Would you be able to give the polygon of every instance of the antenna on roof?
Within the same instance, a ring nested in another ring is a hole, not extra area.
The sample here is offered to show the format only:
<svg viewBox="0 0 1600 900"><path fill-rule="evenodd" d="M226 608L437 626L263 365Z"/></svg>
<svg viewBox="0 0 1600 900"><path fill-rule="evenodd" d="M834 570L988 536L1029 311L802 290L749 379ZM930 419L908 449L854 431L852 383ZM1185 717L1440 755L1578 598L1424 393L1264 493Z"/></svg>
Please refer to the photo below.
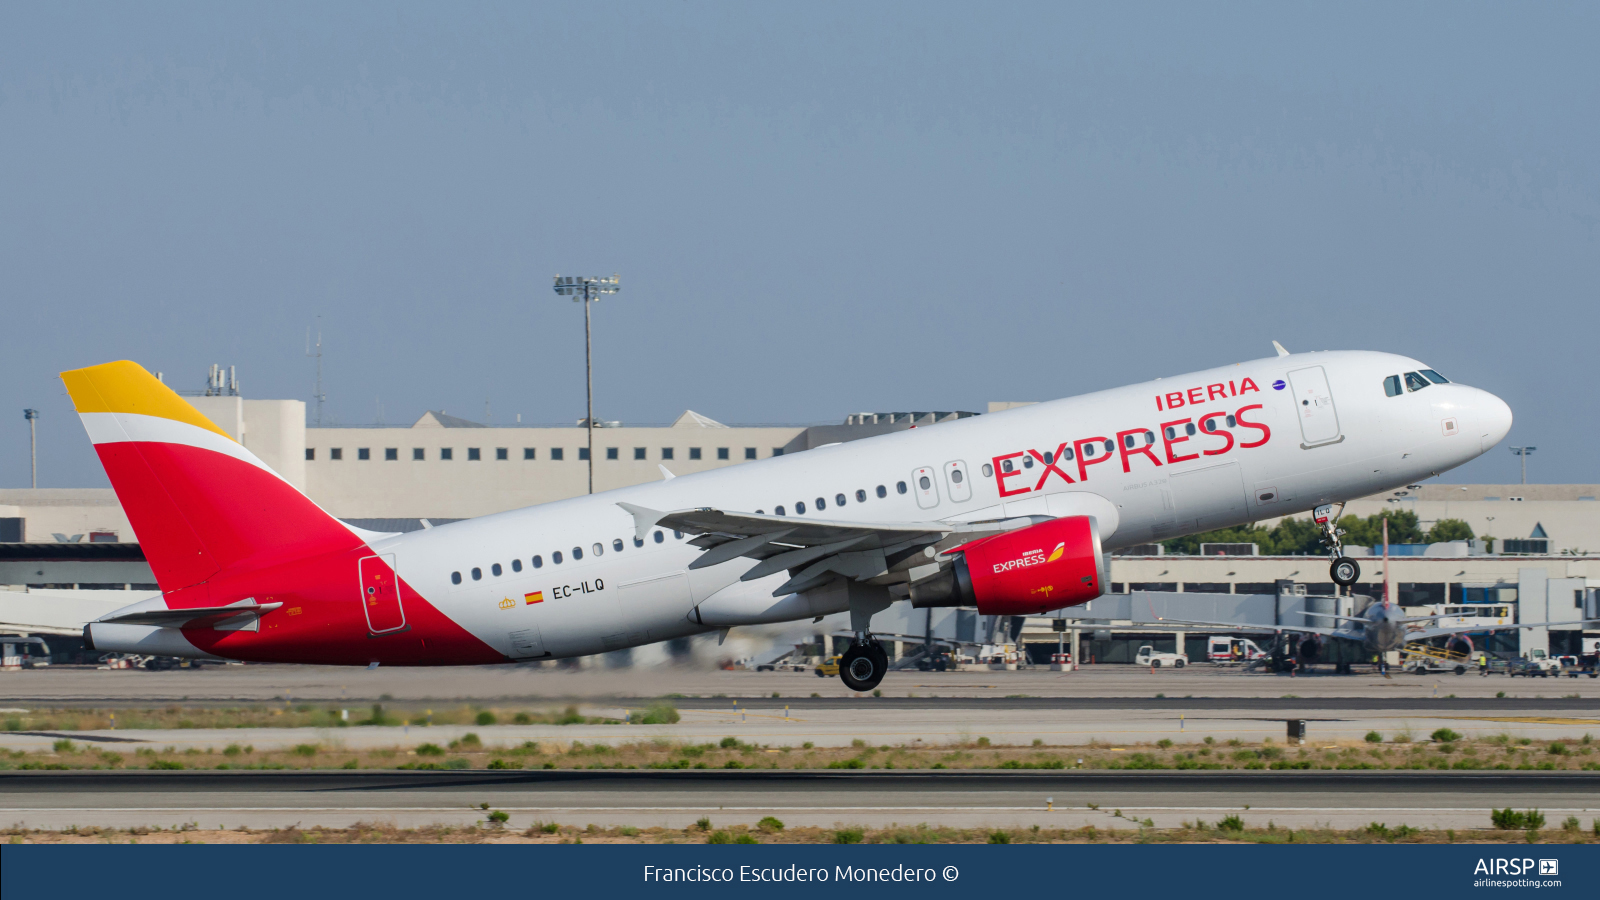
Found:
<svg viewBox="0 0 1600 900"><path fill-rule="evenodd" d="M305 356L316 360L316 379L313 397L316 404L315 418L314 423L317 428L322 426L323 407L326 397L323 387L322 372L322 336L320 330L320 314L317 318L318 323L314 354L311 339L311 328L307 329L306 347Z"/></svg>

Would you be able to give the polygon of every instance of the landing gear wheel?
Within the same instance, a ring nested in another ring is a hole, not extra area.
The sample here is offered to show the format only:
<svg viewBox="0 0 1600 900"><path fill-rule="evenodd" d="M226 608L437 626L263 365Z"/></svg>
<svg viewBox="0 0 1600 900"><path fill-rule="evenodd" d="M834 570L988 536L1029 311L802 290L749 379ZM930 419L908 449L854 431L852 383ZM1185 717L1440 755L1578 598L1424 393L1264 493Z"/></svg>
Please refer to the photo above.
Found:
<svg viewBox="0 0 1600 900"><path fill-rule="evenodd" d="M881 646L875 642L867 645L854 645L844 653L840 661L840 679L850 690L861 692L871 691L881 683L887 668L887 653Z"/></svg>
<svg viewBox="0 0 1600 900"><path fill-rule="evenodd" d="M1335 559L1330 566L1330 576L1335 583L1343 587L1351 587L1359 580L1361 573L1360 565L1353 559L1341 556Z"/></svg>

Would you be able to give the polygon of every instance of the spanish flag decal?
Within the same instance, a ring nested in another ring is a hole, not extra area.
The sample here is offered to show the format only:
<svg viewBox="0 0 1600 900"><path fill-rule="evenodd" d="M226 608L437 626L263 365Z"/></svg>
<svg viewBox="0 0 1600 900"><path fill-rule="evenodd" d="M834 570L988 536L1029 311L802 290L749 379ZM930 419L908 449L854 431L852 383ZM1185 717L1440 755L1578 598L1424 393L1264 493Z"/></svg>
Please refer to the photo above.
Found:
<svg viewBox="0 0 1600 900"><path fill-rule="evenodd" d="M1060 542L1057 546L1047 560L1047 563L1054 562L1064 555L1064 542Z"/></svg>
<svg viewBox="0 0 1600 900"><path fill-rule="evenodd" d="M537 591L525 594L525 604L530 605L543 602L544 598L542 591Z"/></svg>

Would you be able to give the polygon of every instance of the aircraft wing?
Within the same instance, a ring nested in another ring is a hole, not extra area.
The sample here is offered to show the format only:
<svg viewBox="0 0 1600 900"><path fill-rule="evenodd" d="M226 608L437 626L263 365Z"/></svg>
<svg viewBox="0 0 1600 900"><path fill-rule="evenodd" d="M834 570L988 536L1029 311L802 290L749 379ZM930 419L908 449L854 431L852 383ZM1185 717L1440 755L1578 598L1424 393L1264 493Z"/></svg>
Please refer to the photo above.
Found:
<svg viewBox="0 0 1600 900"><path fill-rule="evenodd" d="M1332 614L1304 611L1303 615L1320 617L1353 622L1370 622L1371 620L1361 617L1356 617Z"/></svg>
<svg viewBox="0 0 1600 900"><path fill-rule="evenodd" d="M1361 636L1349 631L1311 626L1277 626L1245 625L1237 623L1160 618L1154 623L1140 623L1146 627L1152 624L1171 624L1214 627L1225 629L1231 632L1251 632L1277 634L1282 633L1305 633L1356 640L1361 640Z"/></svg>
<svg viewBox="0 0 1600 900"><path fill-rule="evenodd" d="M1552 626L1573 625L1589 625L1595 620L1580 621L1562 622L1542 622L1485 626L1459 626L1425 629L1407 632L1405 638L1407 642L1426 640L1437 637L1459 634L1491 632Z"/></svg>
<svg viewBox="0 0 1600 900"><path fill-rule="evenodd" d="M690 542L704 551L688 568L700 569L743 557L758 561L740 579L749 582L787 570L792 576L772 594L778 596L810 589L841 575L861 581L885 575L926 548L932 547L956 532L972 532L972 538L1031 523L1025 518L1012 525L927 522L917 523L866 523L765 515L705 508L661 512L626 503L617 504L635 518L636 534L642 538L651 528L661 526L697 536Z"/></svg>

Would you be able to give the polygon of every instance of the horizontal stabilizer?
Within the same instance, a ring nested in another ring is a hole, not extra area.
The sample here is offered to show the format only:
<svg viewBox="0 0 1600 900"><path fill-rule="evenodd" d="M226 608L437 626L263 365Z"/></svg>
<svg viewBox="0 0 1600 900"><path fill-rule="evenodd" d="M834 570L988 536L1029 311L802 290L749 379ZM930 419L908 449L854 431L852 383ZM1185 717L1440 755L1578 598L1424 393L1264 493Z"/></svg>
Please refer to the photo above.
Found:
<svg viewBox="0 0 1600 900"><path fill-rule="evenodd" d="M201 626L243 615L259 616L282 606L282 601L274 603L176 609L146 609L108 615L95 621L108 624L129 625L142 625L179 628Z"/></svg>

